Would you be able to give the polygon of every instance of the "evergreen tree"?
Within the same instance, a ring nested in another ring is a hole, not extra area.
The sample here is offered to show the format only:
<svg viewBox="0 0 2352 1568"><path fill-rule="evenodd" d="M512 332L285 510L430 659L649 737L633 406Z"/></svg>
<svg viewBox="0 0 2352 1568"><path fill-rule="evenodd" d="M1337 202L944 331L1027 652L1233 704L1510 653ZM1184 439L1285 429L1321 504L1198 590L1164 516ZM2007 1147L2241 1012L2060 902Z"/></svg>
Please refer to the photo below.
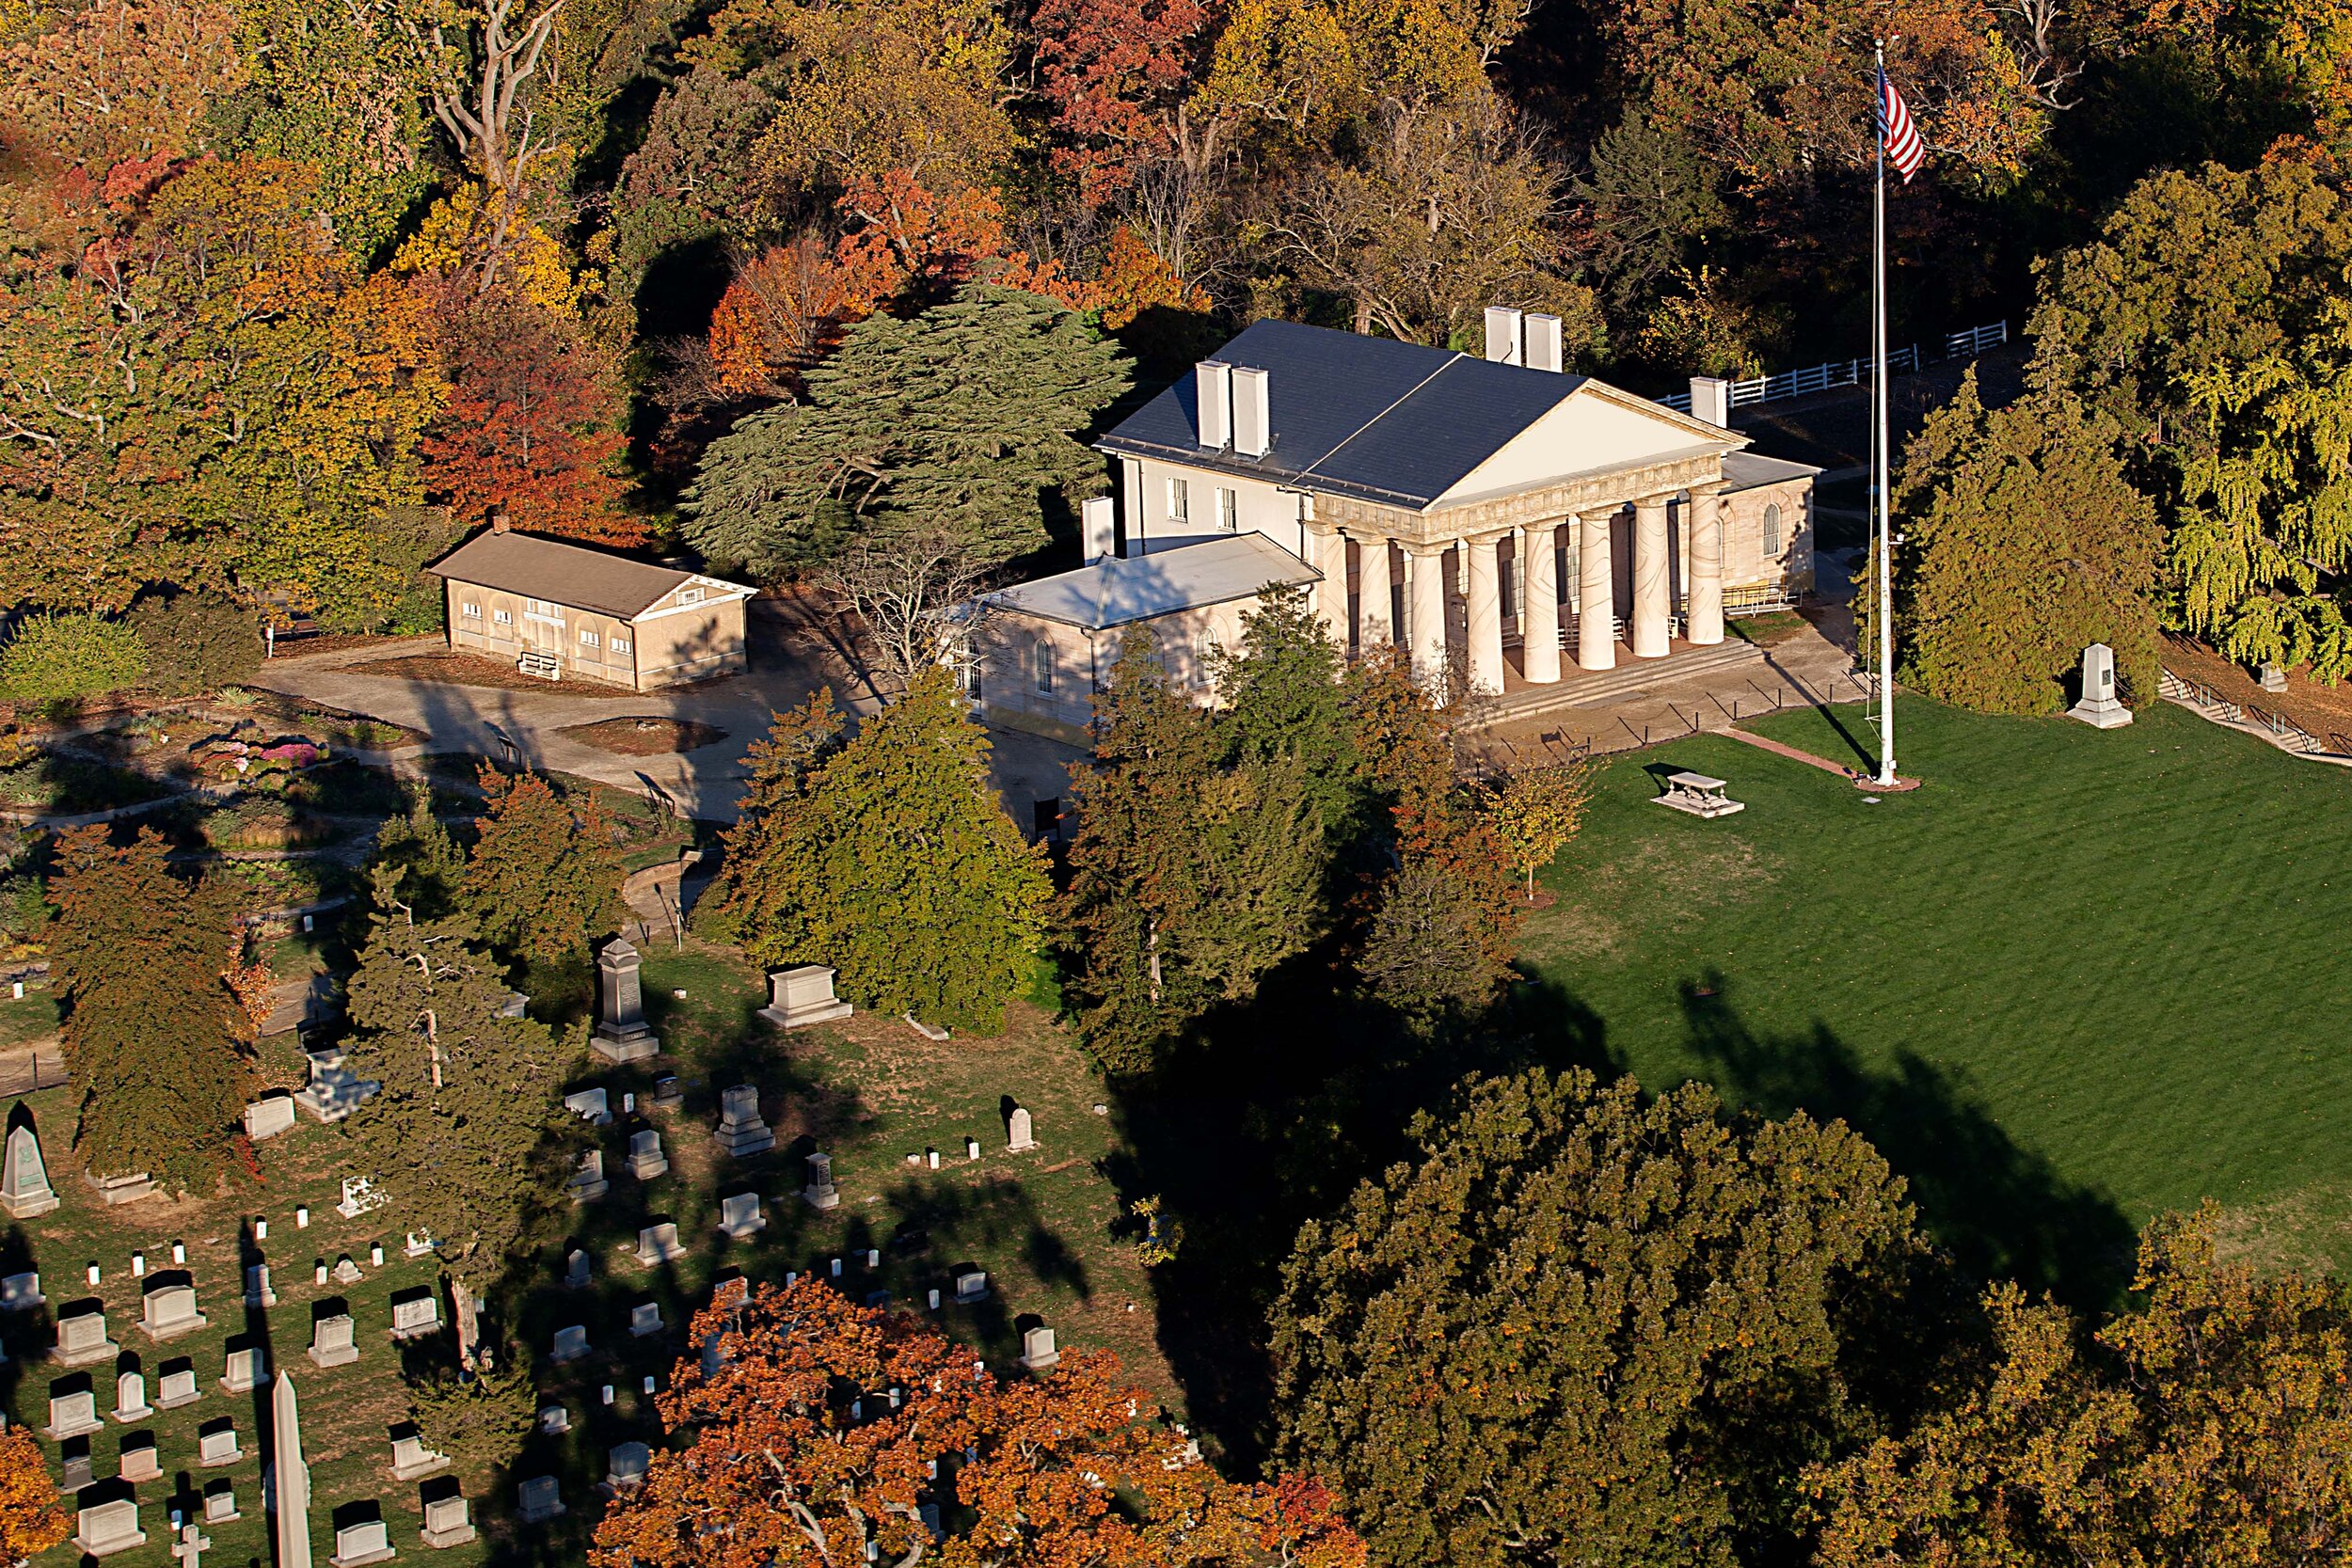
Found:
<svg viewBox="0 0 2352 1568"><path fill-rule="evenodd" d="M2063 708L2085 645L2097 641L2113 646L2124 687L2145 699L2154 693L2159 660L2156 598L2161 533L2153 505L2126 479L2114 424L2062 390L2042 391L1999 411L1983 408L1972 369L1952 403L1932 413L1906 451L1898 507L1905 520L1906 546L1897 558L1901 679L1937 700L1983 712L2044 715Z"/></svg>
<svg viewBox="0 0 2352 1568"><path fill-rule="evenodd" d="M1130 387L1129 364L1116 347L1065 307L1042 297L995 286L975 285L910 321L876 315L851 328L839 351L807 373L808 404L779 406L746 418L707 448L688 500L687 536L704 552L770 577L832 556L850 529L885 532L900 525L957 531L980 560L997 563L1044 547L1052 516L1067 516L1101 486L1101 462L1074 438Z"/></svg>
<svg viewBox="0 0 2352 1568"><path fill-rule="evenodd" d="M594 940L617 928L627 915L618 893L624 875L611 849L612 826L591 794L559 796L545 778L532 771L509 776L485 763L478 771L485 803L462 888L462 907L475 919L482 936L517 957L544 962L586 956Z"/></svg>
<svg viewBox="0 0 2352 1568"><path fill-rule="evenodd" d="M183 879L168 868L166 840L147 828L129 846L112 847L103 825L70 830L61 839L50 895L58 911L49 935L54 979L61 999L63 1052L80 1101L77 1144L90 1170L104 1177L146 1171L170 1190L208 1192L226 1168L250 1071L238 1048L239 1001L229 981L242 951L235 893L214 879Z"/></svg>
<svg viewBox="0 0 2352 1568"><path fill-rule="evenodd" d="M829 688L821 688L799 707L775 715L768 737L750 746L746 760L750 773L737 823L723 834L723 853L718 877L696 908L705 935L737 943L764 967L781 965L804 949L808 930L793 900L793 845L808 805L811 783L818 766L840 743L844 721Z"/></svg>
<svg viewBox="0 0 2352 1568"><path fill-rule="evenodd" d="M1916 1251L1911 1208L1883 1159L1842 1123L1724 1121L1711 1090L1694 1083L1650 1101L1628 1079L1602 1088L1588 1072L1470 1081L1454 1114L1416 1129L1422 1157L1361 1185L1338 1217L1301 1228L1273 1317L1279 1460L1331 1481L1378 1562L1486 1568L1534 1562L1709 1564L1791 1560L1793 1482L1806 1456L1853 1426L1839 1356L1853 1324Z"/></svg>
<svg viewBox="0 0 2352 1568"><path fill-rule="evenodd" d="M420 921L397 901L391 867L375 870L373 927L346 990L354 1069L383 1086L350 1117L349 1127L372 1164L372 1177L398 1204L405 1223L434 1237L456 1299L461 1357L473 1350L472 1299L526 1251L536 1223L555 1203L563 1177L561 1088L564 1071L584 1051L584 1034L562 1041L547 1025L530 1018L502 1016L511 992L467 916Z"/></svg>
<svg viewBox="0 0 2352 1568"><path fill-rule="evenodd" d="M377 833L368 866L390 867L396 876L390 889L417 918L433 921L453 912L461 894L466 869L466 856L433 812L429 789L410 786L408 814L389 818Z"/></svg>
<svg viewBox="0 0 2352 1568"><path fill-rule="evenodd" d="M1223 752L1228 764L1244 759L1262 764L1287 756L1298 760L1315 812L1327 831L1337 833L1356 812L1360 798L1360 763L1351 730L1345 720L1340 680L1345 660L1300 589L1267 589L1243 619L1239 646L1219 652L1215 667Z"/></svg>
<svg viewBox="0 0 2352 1568"><path fill-rule="evenodd" d="M906 1012L943 1025L993 1032L1001 1023L1003 1003L1021 990L1032 972L1051 890L1041 849L1026 844L997 801L988 774L988 736L968 713L949 672L935 669L917 678L897 701L870 718L803 784L787 785L792 764L771 752L771 800L787 800L787 787L804 788L805 799L776 814L776 831L754 839L741 877L744 938L755 950L831 963L848 998L884 1014ZM818 733L787 723L779 727L779 752Z"/></svg>

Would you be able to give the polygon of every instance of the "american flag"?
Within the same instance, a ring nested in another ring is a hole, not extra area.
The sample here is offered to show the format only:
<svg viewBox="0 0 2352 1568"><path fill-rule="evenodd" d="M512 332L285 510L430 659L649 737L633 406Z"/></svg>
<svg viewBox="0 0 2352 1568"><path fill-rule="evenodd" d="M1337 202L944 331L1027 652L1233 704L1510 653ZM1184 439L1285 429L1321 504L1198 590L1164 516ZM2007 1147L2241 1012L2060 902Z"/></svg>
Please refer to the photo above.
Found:
<svg viewBox="0 0 2352 1568"><path fill-rule="evenodd" d="M1886 157L1899 169L1906 184L1925 162L1925 145L1902 99L1882 70L1878 73L1879 104L1878 117L1879 134Z"/></svg>

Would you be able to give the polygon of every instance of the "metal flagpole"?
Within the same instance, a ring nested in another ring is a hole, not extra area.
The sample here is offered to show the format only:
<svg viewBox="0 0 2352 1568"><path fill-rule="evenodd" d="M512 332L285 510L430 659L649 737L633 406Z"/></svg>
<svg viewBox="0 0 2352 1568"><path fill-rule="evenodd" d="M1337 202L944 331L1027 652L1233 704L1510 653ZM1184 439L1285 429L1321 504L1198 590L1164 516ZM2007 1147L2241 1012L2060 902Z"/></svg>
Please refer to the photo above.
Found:
<svg viewBox="0 0 2352 1568"><path fill-rule="evenodd" d="M1874 44L1876 63L1876 173L1874 198L1873 354L1874 365L1873 412L1874 487L1877 511L1877 551L1876 618L1880 648L1880 768L1877 782L1883 786L1895 784L1891 573L1891 510L1886 348L1887 335L1884 212L1885 133L1885 84L1883 41Z"/></svg>

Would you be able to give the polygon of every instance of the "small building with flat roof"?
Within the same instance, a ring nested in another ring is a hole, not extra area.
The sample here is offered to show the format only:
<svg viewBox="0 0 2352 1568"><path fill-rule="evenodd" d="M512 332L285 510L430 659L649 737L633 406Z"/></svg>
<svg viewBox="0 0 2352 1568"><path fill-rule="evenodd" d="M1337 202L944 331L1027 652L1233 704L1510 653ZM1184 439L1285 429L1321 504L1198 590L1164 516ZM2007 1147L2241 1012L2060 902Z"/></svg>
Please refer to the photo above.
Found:
<svg viewBox="0 0 2352 1568"><path fill-rule="evenodd" d="M548 679L581 678L644 690L742 672L747 667L744 603L755 594L750 587L689 570L654 564L600 549L494 529L469 540L426 569L444 580L448 643L453 649L481 654Z"/></svg>

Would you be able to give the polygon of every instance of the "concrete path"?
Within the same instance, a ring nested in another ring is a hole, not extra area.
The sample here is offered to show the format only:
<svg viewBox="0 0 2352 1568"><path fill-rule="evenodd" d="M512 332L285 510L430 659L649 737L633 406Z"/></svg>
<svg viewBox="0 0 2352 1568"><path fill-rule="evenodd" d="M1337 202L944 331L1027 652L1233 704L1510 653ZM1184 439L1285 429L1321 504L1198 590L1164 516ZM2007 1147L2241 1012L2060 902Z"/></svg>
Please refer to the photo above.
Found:
<svg viewBox="0 0 2352 1568"><path fill-rule="evenodd" d="M376 648L279 658L266 663L251 684L310 703L395 722L426 735L424 752L465 755L570 773L670 801L691 817L723 822L735 820L748 772L743 764L749 745L766 735L774 712L798 705L824 685L853 716L870 713L882 705L872 681L807 621L769 600L759 600L750 620L751 670L742 675L681 690L585 696L580 686L556 683L519 691L368 673L367 663L438 650L438 640L407 640ZM1031 800L1066 794L1066 767L1077 751L1040 737L993 730L993 778L1017 821L1026 830ZM688 752L642 757L619 755L561 734L565 729L612 718L663 717L692 721L723 731L723 738Z"/></svg>

